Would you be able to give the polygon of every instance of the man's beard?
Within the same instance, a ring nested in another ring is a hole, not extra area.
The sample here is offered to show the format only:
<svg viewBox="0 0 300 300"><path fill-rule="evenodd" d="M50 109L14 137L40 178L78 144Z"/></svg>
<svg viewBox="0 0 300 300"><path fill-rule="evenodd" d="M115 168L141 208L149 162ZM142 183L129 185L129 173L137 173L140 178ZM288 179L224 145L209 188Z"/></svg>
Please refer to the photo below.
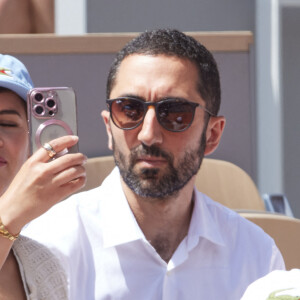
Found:
<svg viewBox="0 0 300 300"><path fill-rule="evenodd" d="M113 147L115 163L119 168L123 180L131 190L139 196L147 198L163 199L177 194L189 181L198 171L201 165L203 159L206 146L206 125L200 137L198 147L191 150L187 149L183 157L179 159L176 168L174 165L174 158L172 154L166 152L156 145L148 146L141 144L130 151L129 163L122 152L116 146L114 139L113 140ZM162 168L142 168L138 171L134 169L136 163L138 158L145 155L149 155L153 157L160 157L167 161L167 165Z"/></svg>

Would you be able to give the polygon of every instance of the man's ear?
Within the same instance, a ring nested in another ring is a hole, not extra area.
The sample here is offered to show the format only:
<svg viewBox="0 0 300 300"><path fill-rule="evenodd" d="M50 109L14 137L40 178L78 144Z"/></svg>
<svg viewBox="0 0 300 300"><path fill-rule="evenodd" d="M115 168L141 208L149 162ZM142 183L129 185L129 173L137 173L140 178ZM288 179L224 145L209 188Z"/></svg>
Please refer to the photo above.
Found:
<svg viewBox="0 0 300 300"><path fill-rule="evenodd" d="M105 110L104 109L101 113L101 115L103 119L104 123L106 127L106 131L108 136L108 148L111 150L113 150L112 135L110 121L110 115L109 111Z"/></svg>
<svg viewBox="0 0 300 300"><path fill-rule="evenodd" d="M224 117L223 116L219 116L217 117L210 117L207 128L206 133L206 142L205 155L208 155L214 152L217 148L219 144L222 134L223 133L226 121Z"/></svg>

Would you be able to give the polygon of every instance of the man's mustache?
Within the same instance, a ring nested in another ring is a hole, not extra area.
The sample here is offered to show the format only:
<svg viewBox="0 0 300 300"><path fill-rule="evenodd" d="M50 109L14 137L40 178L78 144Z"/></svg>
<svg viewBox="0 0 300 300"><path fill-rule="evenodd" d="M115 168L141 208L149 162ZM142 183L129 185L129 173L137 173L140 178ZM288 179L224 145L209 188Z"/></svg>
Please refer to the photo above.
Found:
<svg viewBox="0 0 300 300"><path fill-rule="evenodd" d="M155 145L148 146L144 144L141 144L131 150L131 162L134 163L140 157L148 155L149 156L157 157L161 157L163 158L170 163L174 162L173 161L173 155L169 153L168 153L159 147Z"/></svg>

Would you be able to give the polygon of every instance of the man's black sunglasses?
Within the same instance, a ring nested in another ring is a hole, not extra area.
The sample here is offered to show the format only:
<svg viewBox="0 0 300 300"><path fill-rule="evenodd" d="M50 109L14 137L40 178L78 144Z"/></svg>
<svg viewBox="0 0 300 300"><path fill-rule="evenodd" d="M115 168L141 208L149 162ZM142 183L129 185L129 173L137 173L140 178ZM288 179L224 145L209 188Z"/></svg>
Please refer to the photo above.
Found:
<svg viewBox="0 0 300 300"><path fill-rule="evenodd" d="M155 102L146 102L137 98L127 97L121 97L119 98L106 100L112 120L117 127L124 130L129 130L138 127L143 121L149 106L155 106L156 117L160 125L167 130L174 132L180 132L189 128L193 121L196 107L200 107L211 116L215 116L204 107L197 103L178 98L170 98Z"/></svg>

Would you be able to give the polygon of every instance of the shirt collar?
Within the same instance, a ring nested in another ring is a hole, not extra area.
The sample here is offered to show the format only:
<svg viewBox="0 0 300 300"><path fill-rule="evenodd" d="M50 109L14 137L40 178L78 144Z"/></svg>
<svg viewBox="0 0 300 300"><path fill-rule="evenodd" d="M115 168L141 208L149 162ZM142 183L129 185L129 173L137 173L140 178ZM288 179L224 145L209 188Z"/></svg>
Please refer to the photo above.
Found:
<svg viewBox="0 0 300 300"><path fill-rule="evenodd" d="M200 237L204 238L211 241L211 242L222 246L226 246L224 240L220 232L219 226L216 219L214 218L211 210L208 204L208 200L212 201L205 195L201 193L194 187L194 207L190 224L188 235L188 248L193 248L198 242Z"/></svg>
<svg viewBox="0 0 300 300"><path fill-rule="evenodd" d="M130 208L122 188L121 183L119 170L116 166L109 176L108 176L102 184L105 194L105 198L101 203L101 217L103 221L103 243L104 247L111 247L140 239L144 239L145 237L138 225L136 220Z"/></svg>

